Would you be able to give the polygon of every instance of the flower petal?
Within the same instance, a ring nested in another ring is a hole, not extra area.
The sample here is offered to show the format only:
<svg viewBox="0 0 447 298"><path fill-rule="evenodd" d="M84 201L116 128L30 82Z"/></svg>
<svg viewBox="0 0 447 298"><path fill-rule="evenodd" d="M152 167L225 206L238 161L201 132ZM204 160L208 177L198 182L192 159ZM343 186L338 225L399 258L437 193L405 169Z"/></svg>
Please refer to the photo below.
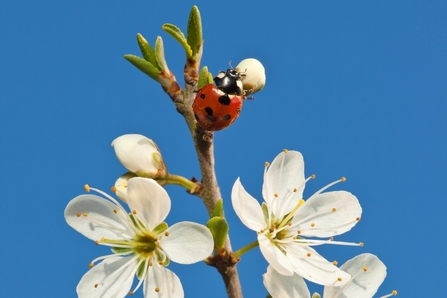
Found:
<svg viewBox="0 0 447 298"><path fill-rule="evenodd" d="M258 234L258 241L260 249L264 257L275 270L279 273L286 276L291 276L293 273L293 269L290 261L287 256L276 247L274 243L263 234Z"/></svg>
<svg viewBox="0 0 447 298"><path fill-rule="evenodd" d="M305 282L300 276L295 273L291 276L285 276L278 273L272 266L268 266L267 271L263 276L263 282L270 295L274 298L294 298L298 297L303 298L310 297L310 293Z"/></svg>
<svg viewBox="0 0 447 298"><path fill-rule="evenodd" d="M69 202L64 212L64 216L68 224L77 231L93 241L100 240L102 237L112 239L130 239L135 235L129 224L130 221L127 214L124 213L123 209L111 202L99 196L87 194L78 196Z"/></svg>
<svg viewBox="0 0 447 298"><path fill-rule="evenodd" d="M287 256L294 270L297 274L310 281L322 285L330 285L336 283L337 286L343 285L352 277L347 273L341 270L316 252L313 248L305 245L295 244L287 245Z"/></svg>
<svg viewBox="0 0 447 298"><path fill-rule="evenodd" d="M147 228L151 231L159 224L164 221L170 210L171 206L171 201L165 189L152 179L136 177L129 179L128 183L126 200L132 212L136 210L136 215L142 222L146 224Z"/></svg>
<svg viewBox="0 0 447 298"><path fill-rule="evenodd" d="M344 286L342 287L325 287L324 292L324 297L355 297L370 298L376 293L379 287L383 282L386 276L386 266L374 255L367 253L357 256L343 264L340 269L344 270L353 276L353 280ZM367 268L366 272L363 268Z"/></svg>
<svg viewBox="0 0 447 298"><path fill-rule="evenodd" d="M247 227L253 230L258 232L266 226L262 209L258 201L254 198L247 192L242 185L239 178L235 182L233 186L231 195L233 208L240 219Z"/></svg>
<svg viewBox="0 0 447 298"><path fill-rule="evenodd" d="M297 151L288 151L286 152L281 152L273 161L265 174L262 192L263 196L269 207L278 218L282 218L287 213L291 211L297 204L299 199L302 199L305 184L304 171L304 162L302 154Z"/></svg>
<svg viewBox="0 0 447 298"><path fill-rule="evenodd" d="M182 264L189 264L204 260L206 258L211 255L214 246L212 234L207 227L193 222L180 222L170 227L167 231L170 234L161 238L159 243L161 247L172 261Z"/></svg>
<svg viewBox="0 0 447 298"><path fill-rule="evenodd" d="M300 236L328 237L345 233L357 224L362 212L362 209L357 198L349 192L343 191L334 191L316 195L307 200L304 205L299 208L293 219L293 228L301 231Z"/></svg>
<svg viewBox="0 0 447 298"><path fill-rule="evenodd" d="M113 257L106 259L102 262L88 271L81 279L77 287L78 298L114 297L119 298L127 296L131 288L138 263L137 258L133 256L129 257Z"/></svg>
<svg viewBox="0 0 447 298"><path fill-rule="evenodd" d="M176 274L164 267L155 263L149 267L148 272L145 279L144 288L144 298L180 298L184 297L184 292L180 281Z"/></svg>

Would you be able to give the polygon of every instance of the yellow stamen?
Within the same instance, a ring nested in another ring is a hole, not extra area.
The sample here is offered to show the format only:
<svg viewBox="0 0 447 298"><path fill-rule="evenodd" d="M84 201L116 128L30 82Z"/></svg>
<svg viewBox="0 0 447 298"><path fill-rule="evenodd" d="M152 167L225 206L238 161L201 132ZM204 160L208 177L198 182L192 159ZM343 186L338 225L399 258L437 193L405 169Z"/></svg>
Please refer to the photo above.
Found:
<svg viewBox="0 0 447 298"><path fill-rule="evenodd" d="M137 211L135 210L132 211L133 214L137 214Z"/></svg>
<svg viewBox="0 0 447 298"><path fill-rule="evenodd" d="M268 167L270 165L269 162L265 162L265 167Z"/></svg>
<svg viewBox="0 0 447 298"><path fill-rule="evenodd" d="M98 286L98 284L95 284L94 287L97 288Z"/></svg>
<svg viewBox="0 0 447 298"><path fill-rule="evenodd" d="M338 264L338 263L335 259L333 262L334 267L335 266L339 265Z"/></svg>
<svg viewBox="0 0 447 298"><path fill-rule="evenodd" d="M397 294L398 294L396 290L393 290L392 293L395 297Z"/></svg>
<svg viewBox="0 0 447 298"><path fill-rule="evenodd" d="M88 184L86 184L85 183L84 188L86 192L90 192L90 188Z"/></svg>
<svg viewBox="0 0 447 298"><path fill-rule="evenodd" d="M118 213L118 210L114 209L113 211L114 213Z"/></svg>
<svg viewBox="0 0 447 298"><path fill-rule="evenodd" d="M363 266L363 271L366 272L368 270L366 266L364 268Z"/></svg>
<svg viewBox="0 0 447 298"><path fill-rule="evenodd" d="M359 220L362 218L358 217L356 219L357 221L361 221Z"/></svg>
<svg viewBox="0 0 447 298"><path fill-rule="evenodd" d="M311 253L307 253L307 256L310 257L311 255Z"/></svg>
<svg viewBox="0 0 447 298"><path fill-rule="evenodd" d="M93 262L92 264L91 262L89 265L90 268L93 268L94 266Z"/></svg>
<svg viewBox="0 0 447 298"><path fill-rule="evenodd" d="M346 178L344 177L342 177L341 180L341 182L346 182Z"/></svg>
<svg viewBox="0 0 447 298"><path fill-rule="evenodd" d="M79 217L81 216L81 213L77 213L76 216Z"/></svg>
<svg viewBox="0 0 447 298"><path fill-rule="evenodd" d="M158 292L161 290L159 288L155 288L155 292L159 293Z"/></svg>
<svg viewBox="0 0 447 298"><path fill-rule="evenodd" d="M288 153L288 150L286 149L283 150L284 153Z"/></svg>
<svg viewBox="0 0 447 298"><path fill-rule="evenodd" d="M116 192L117 190L118 189L114 186L112 186L111 189L112 192Z"/></svg>
<svg viewBox="0 0 447 298"><path fill-rule="evenodd" d="M332 207L332 212L335 212L336 210L335 206L333 209Z"/></svg>
<svg viewBox="0 0 447 298"><path fill-rule="evenodd" d="M311 223L311 227L315 227L315 223Z"/></svg>
<svg viewBox="0 0 447 298"><path fill-rule="evenodd" d="M165 235L166 237L169 236L169 232L165 232Z"/></svg>

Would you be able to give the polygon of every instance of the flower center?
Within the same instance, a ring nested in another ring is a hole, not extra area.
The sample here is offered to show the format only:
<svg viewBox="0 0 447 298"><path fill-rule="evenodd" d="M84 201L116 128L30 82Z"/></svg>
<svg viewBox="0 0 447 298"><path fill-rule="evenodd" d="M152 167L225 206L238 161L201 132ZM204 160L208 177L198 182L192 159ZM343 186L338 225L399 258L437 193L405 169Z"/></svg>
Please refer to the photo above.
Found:
<svg viewBox="0 0 447 298"><path fill-rule="evenodd" d="M146 258L151 257L153 252L156 248L157 246L156 241L157 240L152 237L148 235L136 235L134 241L135 241L134 252L142 257L142 258Z"/></svg>

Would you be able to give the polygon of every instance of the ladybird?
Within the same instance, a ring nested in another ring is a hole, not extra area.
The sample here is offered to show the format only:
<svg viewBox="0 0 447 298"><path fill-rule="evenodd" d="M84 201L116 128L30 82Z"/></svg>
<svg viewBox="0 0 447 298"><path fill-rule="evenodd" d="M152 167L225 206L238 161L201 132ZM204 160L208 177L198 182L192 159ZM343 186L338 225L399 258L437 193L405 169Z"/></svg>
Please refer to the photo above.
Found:
<svg viewBox="0 0 447 298"><path fill-rule="evenodd" d="M242 108L243 96L241 95L228 94L213 84L207 84L198 91L193 104L193 109L195 117L200 126L205 129L211 131L216 131L221 130L229 126L236 120L240 113Z"/></svg>
<svg viewBox="0 0 447 298"><path fill-rule="evenodd" d="M231 68L224 71L220 71L214 79L216 85L219 89L228 94L235 95L244 95L245 93L243 90L243 84L240 77L245 76L235 69Z"/></svg>

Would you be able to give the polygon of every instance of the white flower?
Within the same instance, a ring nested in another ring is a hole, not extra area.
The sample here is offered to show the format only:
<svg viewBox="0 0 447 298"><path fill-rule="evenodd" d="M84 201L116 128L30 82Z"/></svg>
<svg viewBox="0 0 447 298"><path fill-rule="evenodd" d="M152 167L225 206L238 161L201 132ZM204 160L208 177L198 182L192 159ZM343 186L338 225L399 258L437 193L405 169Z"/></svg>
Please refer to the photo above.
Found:
<svg viewBox="0 0 447 298"><path fill-rule="evenodd" d="M306 201L302 199L303 190L307 181L315 176L304 179L304 161L300 152L283 150L275 159L270 166L266 163L262 193L265 201L261 207L256 199L246 192L238 178L233 186L232 195L232 202L234 210L244 224L249 228L257 232L259 245L262 253L271 266L282 275L291 276L294 272L308 280L322 285L343 284L349 280L350 275L341 270L318 254L311 246L320 245L325 243L347 245L361 245L352 243L337 242L330 239L325 240L311 239L306 237L331 237L348 231L359 221L362 210L357 198L349 192L343 191L335 191L323 193L323 191L334 184L344 180L344 178L328 185L317 192Z"/></svg>
<svg viewBox="0 0 447 298"><path fill-rule="evenodd" d="M255 93L263 89L265 85L266 81L265 69L261 62L256 59L252 58L247 58L239 63L236 67L237 71L242 74L241 81L242 79L243 87L246 95L250 95Z"/></svg>
<svg viewBox="0 0 447 298"><path fill-rule="evenodd" d="M113 254L100 257L93 260L90 266L99 261L104 260L85 274L77 286L78 297L82 298L109 297L124 297L128 294L134 292L144 283L143 289L145 297L183 297L183 289L179 279L173 272L165 268L170 260L183 264L191 264L202 260L209 256L213 249L213 239L211 233L205 226L190 222L181 222L169 227L163 222L170 211L171 201L165 190L152 179L135 177L129 180L126 200L130 208L130 214L113 198L99 190L91 188L105 196L110 200L94 195L81 195L70 201L65 210L64 214L68 224L83 235L99 244L112 247ZM135 273L140 280L134 289L130 291Z"/></svg>
<svg viewBox="0 0 447 298"><path fill-rule="evenodd" d="M339 268L351 274L352 278L345 284L339 287L329 286L325 286L323 298L359 298L372 298L386 277L386 266L374 255L366 253L357 256L344 264ZM310 298L310 293L303 279L295 273L291 276L284 276L280 274L269 265L266 273L263 276L263 282L270 295L274 298L293 298L297 297L304 298ZM381 297L384 298L397 295L397 291L393 291L392 293ZM317 293L311 297L320 297Z"/></svg>
<svg viewBox="0 0 447 298"><path fill-rule="evenodd" d="M155 142L145 136L137 134L126 134L117 138L112 142L112 146L114 147L116 155L125 168L141 177L154 178L165 176L167 171L159 149Z"/></svg>

